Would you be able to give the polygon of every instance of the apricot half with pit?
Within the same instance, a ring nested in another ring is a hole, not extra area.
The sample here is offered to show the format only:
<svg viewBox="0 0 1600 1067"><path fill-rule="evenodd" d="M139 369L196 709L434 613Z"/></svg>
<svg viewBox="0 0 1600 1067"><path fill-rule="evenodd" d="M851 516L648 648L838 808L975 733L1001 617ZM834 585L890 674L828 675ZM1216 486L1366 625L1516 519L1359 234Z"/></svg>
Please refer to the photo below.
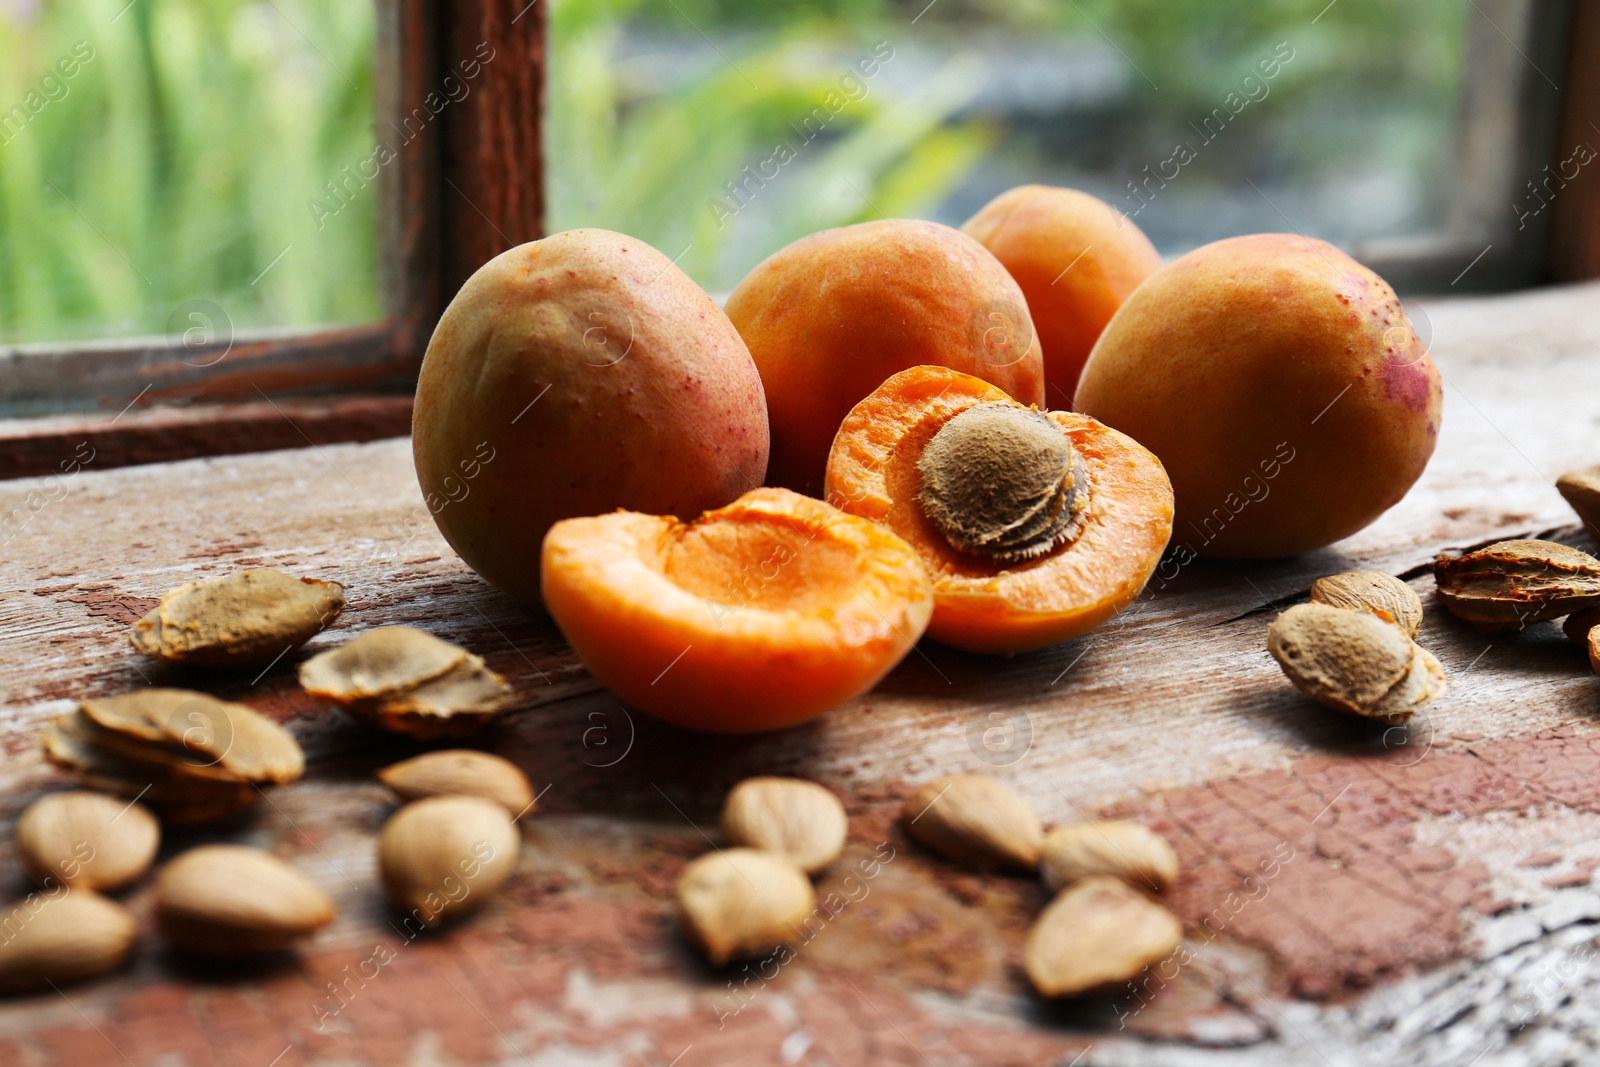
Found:
<svg viewBox="0 0 1600 1067"><path fill-rule="evenodd" d="M688 524L674 518L628 512L566 520L553 526L544 542L543 589L546 606L575 650L597 679L628 703L669 722L697 730L732 733L777 729L808 720L870 689L906 654L924 631L932 610L932 589L915 551L881 526L785 489L758 489Z"/></svg>
<svg viewBox="0 0 1600 1067"><path fill-rule="evenodd" d="M1161 266L1160 255L1145 234L1132 221L1105 202L1078 190L1040 185L1023 185L998 195L961 227L998 258L1022 289L1041 344L1046 384L1050 397L1069 405L1085 361L1107 323L1134 289Z"/></svg>
<svg viewBox="0 0 1600 1067"><path fill-rule="evenodd" d="M937 223L913 220L881 220L818 232L788 245L757 266L730 295L726 312L749 347L765 387L772 437L769 483L820 496L829 446L850 409L895 372L917 365L941 365L980 377L1025 403L1044 403L1043 365L1026 297L999 261L972 237Z"/></svg>
<svg viewBox="0 0 1600 1067"><path fill-rule="evenodd" d="M556 520L624 508L689 517L730 502L764 479L768 447L765 402L756 368L740 336L709 296L662 254L640 240L591 228L561 233L508 250L481 267L457 293L435 329L420 371L413 422L414 461L425 500L447 542L483 578L523 601L537 602L541 540Z"/></svg>
<svg viewBox="0 0 1600 1067"><path fill-rule="evenodd" d="M1357 532L1401 499L1421 474L1434 449L1441 418L1441 382L1433 360L1389 284L1330 244L1296 235L1266 234L1220 240L1184 255L1153 275L1129 297L1107 326L1084 368L1073 406L1130 435L1160 456L1173 480L1177 509L1176 537L1194 554L1222 557L1281 557L1319 548Z"/></svg>
<svg viewBox="0 0 1600 1067"><path fill-rule="evenodd" d="M827 471L828 501L848 512L880 522L912 546L932 576L935 606L928 633L946 644L976 652L1013 653L1044 647L1083 634L1107 621L1138 596L1159 561L1171 533L1172 490L1160 461L1136 441L1084 415L1026 407L977 377L927 365L897 373L851 411L835 439Z"/></svg>

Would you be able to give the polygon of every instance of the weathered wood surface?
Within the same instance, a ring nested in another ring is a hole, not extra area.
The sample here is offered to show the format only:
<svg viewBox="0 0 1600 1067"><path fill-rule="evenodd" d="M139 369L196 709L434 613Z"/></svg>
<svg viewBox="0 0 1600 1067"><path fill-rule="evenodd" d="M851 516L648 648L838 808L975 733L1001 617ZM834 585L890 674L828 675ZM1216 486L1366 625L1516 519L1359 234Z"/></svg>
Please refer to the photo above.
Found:
<svg viewBox="0 0 1600 1067"><path fill-rule="evenodd" d="M1336 550L1271 564L1192 564L1102 633L1013 660L967 656L926 641L869 697L808 727L761 738L706 738L631 717L576 664L549 620L509 602L466 570L437 535L416 488L404 439L210 459L0 484L0 636L1 836L39 791L60 783L36 753L39 730L74 699L153 682L210 687L287 720L309 751L309 774L234 825L172 836L163 852L222 837L270 847L303 868L337 900L341 919L297 956L245 968L199 968L167 953L153 933L124 973L0 1005L0 1063L41 1064L729 1064L1555 1064L1592 1061L1600 1044L1593 872L1600 863L1600 683L1553 625L1489 640L1438 610L1427 565L1436 552L1529 533L1586 543L1551 481L1561 470L1600 459L1600 286L1425 305L1447 386L1444 435L1426 478L1398 508ZM375 886L372 839L391 807L370 771L414 749L316 707L293 683L297 652L253 680L165 675L133 656L125 629L167 587L258 562L347 582L351 607L308 653L376 624L415 623L478 650L515 683L523 704L482 742L522 764L543 794L513 887L474 919L410 942L392 925ZM1052 823L1112 810L1145 820L1174 839L1186 872L1171 900L1190 930L1181 963L1144 988L1061 1008L1037 1004L1017 971L1022 937L1044 895L1029 879L964 875L906 843L892 819L909 782L974 769L1011 780ZM709 846L725 789L752 772L802 773L839 789L853 814L850 849L818 888L846 903L777 975L707 970L677 936L667 900L678 867ZM1430 608L1421 639L1447 666L1451 689L1407 735L1328 715L1295 694L1264 651L1265 622L1320 575L1360 565L1407 575ZM0 879L17 898L27 891L5 844L0 846ZM885 844L895 852L872 879L846 878ZM143 915L148 888L126 895Z"/></svg>

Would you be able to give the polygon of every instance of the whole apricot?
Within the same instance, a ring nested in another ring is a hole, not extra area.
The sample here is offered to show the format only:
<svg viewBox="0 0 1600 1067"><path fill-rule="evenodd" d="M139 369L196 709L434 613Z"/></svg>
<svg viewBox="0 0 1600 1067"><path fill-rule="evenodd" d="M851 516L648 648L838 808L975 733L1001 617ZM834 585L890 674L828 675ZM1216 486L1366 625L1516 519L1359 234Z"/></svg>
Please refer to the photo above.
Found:
<svg viewBox="0 0 1600 1067"><path fill-rule="evenodd" d="M741 338L712 299L658 250L623 234L590 228L564 232L505 251L475 272L450 303L433 334L420 371L413 421L414 461L425 500L447 542L485 579L524 602L538 603L541 543L548 528L561 519L624 508L689 517L730 502L764 480L768 449L766 407L757 371Z"/></svg>
<svg viewBox="0 0 1600 1067"><path fill-rule="evenodd" d="M1027 184L998 195L961 227L997 257L1023 290L1041 345L1047 389L1069 405L1088 354L1111 318L1132 291L1161 266L1160 254L1142 231L1130 219L1094 196L1073 189Z"/></svg>
<svg viewBox="0 0 1600 1067"><path fill-rule="evenodd" d="M686 525L673 518L625 512L566 520L553 527L544 541L543 593L550 613L591 673L623 700L670 723L702 731L731 733L778 729L812 718L872 688L911 648L926 628L933 606L930 582L913 549L883 526L787 490L763 487Z"/></svg>
<svg viewBox="0 0 1600 1067"><path fill-rule="evenodd" d="M727 313L748 345L765 387L772 434L770 483L819 496L831 441L851 408L894 373L915 365L940 365L981 377L1025 404L1043 403L1043 364L1025 296L1001 264L973 238L938 223L912 220L881 220L819 232L792 243L763 261L738 285L727 302Z"/></svg>
<svg viewBox="0 0 1600 1067"><path fill-rule="evenodd" d="M1439 435L1442 395L1438 370L1388 283L1328 243L1295 235L1263 234L1221 240L1190 252L1160 270L1133 293L1109 323L1086 364L1075 398L1075 408L1132 436L1161 457L1176 493L1175 537L1193 554L1237 558L1286 556L1326 546L1365 527L1402 498L1424 469Z"/></svg>

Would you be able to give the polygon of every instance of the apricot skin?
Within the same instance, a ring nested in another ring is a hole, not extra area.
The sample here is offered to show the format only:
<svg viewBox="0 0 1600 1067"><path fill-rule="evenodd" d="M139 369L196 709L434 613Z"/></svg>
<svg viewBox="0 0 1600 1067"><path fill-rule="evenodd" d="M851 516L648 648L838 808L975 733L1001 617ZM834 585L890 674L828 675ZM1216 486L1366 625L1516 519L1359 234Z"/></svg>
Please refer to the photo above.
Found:
<svg viewBox="0 0 1600 1067"><path fill-rule="evenodd" d="M828 501L849 512L882 523L914 548L933 580L934 610L927 635L954 647L986 654L1012 654L1042 648L1082 635L1104 624L1138 597L1161 558L1172 530L1172 488L1158 459L1132 439L1085 416L1070 412L1047 412L1076 449L1090 488L1083 528L1071 543L1034 560L1004 565L954 550L915 501L921 479L916 464L929 440L950 419L973 406L1005 400L1004 393L977 378L937 367L917 367L898 373L854 409L841 428L830 456L827 479Z"/></svg>
<svg viewBox="0 0 1600 1067"><path fill-rule="evenodd" d="M739 335L710 297L656 249L626 235L592 229L563 232L504 252L479 269L456 294L435 330L420 371L413 422L414 460L424 497L444 537L482 577L523 602L538 603L541 541L558 520L623 508L689 517L730 502L763 480L769 447L765 403L757 371Z"/></svg>
<svg viewBox="0 0 1600 1067"><path fill-rule="evenodd" d="M1074 407L1134 437L1162 458L1176 491L1176 538L1198 555L1233 558L1284 557L1328 545L1359 531L1400 500L1420 475L1435 448L1443 398L1438 370L1388 283L1329 244L1295 235L1265 234L1221 240L1180 257L1146 281L1117 312L1090 356L1076 394Z"/></svg>
<svg viewBox="0 0 1600 1067"><path fill-rule="evenodd" d="M987 380L1025 404L1043 403L1043 363L1023 292L1001 264L973 238L938 223L914 220L882 220L818 232L793 243L763 261L740 283L727 302L727 313L751 350L765 387L773 437L768 483L819 496L831 441L851 407L899 370L922 364L946 366Z"/></svg>
<svg viewBox="0 0 1600 1067"><path fill-rule="evenodd" d="M869 690L910 650L925 629L933 607L930 581L912 548L879 525L784 489L762 488L687 525L672 518L625 512L559 522L544 539L544 601L565 636L594 676L626 702L667 722L706 732L739 733L783 728L811 719Z"/></svg>
<svg viewBox="0 0 1600 1067"><path fill-rule="evenodd" d="M1022 288L1041 344L1047 389L1052 404L1069 405L1084 364L1100 333L1131 292L1161 266L1160 255L1144 233L1131 221L1103 201L1074 189L1028 184L1002 193L961 226L996 256Z"/></svg>

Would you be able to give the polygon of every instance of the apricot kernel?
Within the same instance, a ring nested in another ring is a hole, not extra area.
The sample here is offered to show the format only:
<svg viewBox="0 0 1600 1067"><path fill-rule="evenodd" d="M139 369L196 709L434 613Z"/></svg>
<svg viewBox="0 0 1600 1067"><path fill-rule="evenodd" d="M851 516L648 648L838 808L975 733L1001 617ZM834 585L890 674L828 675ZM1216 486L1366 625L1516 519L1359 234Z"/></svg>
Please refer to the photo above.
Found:
<svg viewBox="0 0 1600 1067"><path fill-rule="evenodd" d="M1029 932L1024 951L1024 969L1038 992L1045 997L1070 996L1104 990L1138 976L1145 968L1166 958L1179 946L1183 926L1174 914L1117 878L1106 875L1093 875L1074 882L1043 911Z"/></svg>

